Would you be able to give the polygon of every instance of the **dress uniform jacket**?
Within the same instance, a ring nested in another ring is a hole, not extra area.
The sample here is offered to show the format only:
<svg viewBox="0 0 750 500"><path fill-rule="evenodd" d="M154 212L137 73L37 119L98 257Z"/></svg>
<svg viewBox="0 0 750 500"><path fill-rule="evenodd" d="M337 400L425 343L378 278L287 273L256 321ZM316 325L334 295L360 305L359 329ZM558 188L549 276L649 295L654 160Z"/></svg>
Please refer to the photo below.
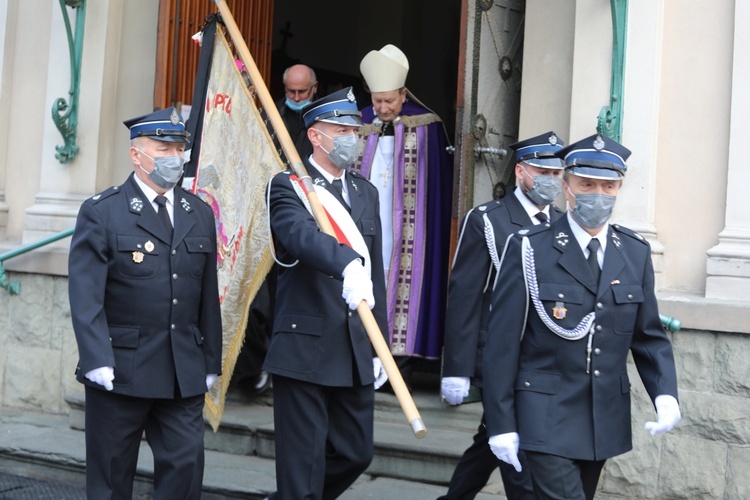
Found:
<svg viewBox="0 0 750 500"><path fill-rule="evenodd" d="M630 350L642 381L652 400L663 394L678 397L672 346L660 322L654 290L654 278L649 245L640 235L617 225L609 226L604 261L598 286L569 225L568 217L562 217L548 227L542 225L522 230L509 240L507 252L500 271L496 289L493 294L484 364L484 402L489 436L516 431L520 439L520 448L574 459L603 460L631 450L630 384L626 366L627 355ZM588 313L596 312L592 336L587 335L579 340L568 340L559 336L544 324L529 296L538 292L525 290L521 243L525 235L533 248L539 299L544 313L557 325L569 330L575 328ZM591 349L589 362L587 352L589 339Z"/></svg>
<svg viewBox="0 0 750 500"><path fill-rule="evenodd" d="M357 312L350 310L342 296L342 271L352 261L362 257L352 249L320 231L313 217L293 188L291 177L292 172L287 170L275 176L270 183L270 220L277 260L287 265L299 261L291 267L280 265L278 269L275 315L272 337L263 369L271 373L326 386L352 386L374 383L373 350L366 332ZM351 206L351 216L369 249L375 306L373 313L382 333L387 331L384 276L377 189L361 175L348 171L345 177ZM337 197L335 190L306 158L307 171L316 185L322 185Z"/></svg>
<svg viewBox="0 0 750 500"><path fill-rule="evenodd" d="M507 237L523 227L534 224L516 195L511 193L503 198L475 207L468 212L464 218L450 277L442 376L447 377L472 377L473 386L482 387L482 361L487 331L487 323L492 289L496 274L496 265L502 255ZM556 206L550 205L550 220L554 221L563 214Z"/></svg>
<svg viewBox="0 0 750 500"><path fill-rule="evenodd" d="M69 255L69 289L72 318L79 349L78 381L93 387L102 388L84 377L87 371L104 366L114 366L114 393L144 398L190 397L206 393L206 374L221 374L222 333L216 267L216 231L213 212L202 200L178 187L174 189L174 234L170 245L167 230L131 175L123 185L113 187L85 201L80 209Z"/></svg>

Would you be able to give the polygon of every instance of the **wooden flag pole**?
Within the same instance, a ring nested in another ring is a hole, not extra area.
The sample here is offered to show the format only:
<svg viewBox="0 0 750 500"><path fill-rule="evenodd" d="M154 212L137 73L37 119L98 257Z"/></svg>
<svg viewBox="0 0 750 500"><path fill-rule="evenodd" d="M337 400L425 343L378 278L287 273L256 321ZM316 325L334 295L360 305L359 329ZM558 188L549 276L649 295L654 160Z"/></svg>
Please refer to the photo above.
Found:
<svg viewBox="0 0 750 500"><path fill-rule="evenodd" d="M334 232L314 189L312 182L299 156L273 100L252 57L239 29L227 5L225 0L211 0L216 3L223 21L256 90L262 106L265 110L281 146L295 173L302 182L315 218L321 231L335 238ZM371 311L364 300L359 305L357 310L377 355L381 360L395 394L416 437L421 438L427 434L427 430L384 338Z"/></svg>

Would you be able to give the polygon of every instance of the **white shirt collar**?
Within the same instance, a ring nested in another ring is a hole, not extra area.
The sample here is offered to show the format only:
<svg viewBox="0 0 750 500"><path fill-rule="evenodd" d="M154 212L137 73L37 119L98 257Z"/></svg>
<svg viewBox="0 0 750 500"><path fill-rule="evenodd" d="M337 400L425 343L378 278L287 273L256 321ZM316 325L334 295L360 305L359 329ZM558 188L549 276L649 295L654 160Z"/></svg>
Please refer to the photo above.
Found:
<svg viewBox="0 0 750 500"><path fill-rule="evenodd" d="M345 179L346 170L341 170L342 174L338 177L334 176L324 169L318 164L313 160L312 156L310 156L310 160L311 164L315 166L318 170L329 183L331 183L336 179L340 179L342 182L342 195L346 203L350 205L350 200L349 196L347 183Z"/></svg>
<svg viewBox="0 0 750 500"><path fill-rule="evenodd" d="M549 213L550 209L548 204L541 210L524 194L520 186L515 187L514 194L521 204L524 209L527 213L530 218L535 225L541 223L535 216L540 211L547 215L547 220L550 220L550 215Z"/></svg>
<svg viewBox="0 0 750 500"><path fill-rule="evenodd" d="M136 182L143 192L153 206L155 197L158 195L154 190L143 181L134 173L134 178ZM163 194L168 199L168 203L174 206L174 187Z"/></svg>
<svg viewBox="0 0 750 500"><path fill-rule="evenodd" d="M606 249L607 241L607 237L609 227L609 223L607 222L596 235L592 236L584 230L572 216L569 210L567 216L571 231L576 239L586 258L588 255L588 244L592 238L596 238L600 241L599 260L601 265L603 259L602 258Z"/></svg>

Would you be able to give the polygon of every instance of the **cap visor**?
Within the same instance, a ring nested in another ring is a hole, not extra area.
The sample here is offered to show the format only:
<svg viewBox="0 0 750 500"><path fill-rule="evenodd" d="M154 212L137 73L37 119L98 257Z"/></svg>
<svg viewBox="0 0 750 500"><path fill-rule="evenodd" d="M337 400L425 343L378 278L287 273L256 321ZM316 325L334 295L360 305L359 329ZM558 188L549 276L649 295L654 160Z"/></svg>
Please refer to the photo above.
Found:
<svg viewBox="0 0 750 500"><path fill-rule="evenodd" d="M618 171L613 169L592 167L583 165L578 165L567 168L569 173L577 176L595 179L620 179L624 176Z"/></svg>
<svg viewBox="0 0 750 500"><path fill-rule="evenodd" d="M563 161L559 158L527 158L529 159L522 160L522 162L535 167L549 169L560 169L564 168Z"/></svg>
<svg viewBox="0 0 750 500"><path fill-rule="evenodd" d="M354 126L358 127L363 125L361 120L358 116L348 115L343 116L331 117L323 119L317 121L322 122L336 124L348 126Z"/></svg>

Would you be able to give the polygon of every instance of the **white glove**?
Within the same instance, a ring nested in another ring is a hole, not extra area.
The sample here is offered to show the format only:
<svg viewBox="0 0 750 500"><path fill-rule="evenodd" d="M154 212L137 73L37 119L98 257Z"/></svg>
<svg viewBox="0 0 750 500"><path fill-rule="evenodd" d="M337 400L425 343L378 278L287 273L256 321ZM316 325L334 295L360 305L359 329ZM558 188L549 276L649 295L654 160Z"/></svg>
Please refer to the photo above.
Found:
<svg viewBox="0 0 750 500"><path fill-rule="evenodd" d="M113 386L112 382L114 378L114 372L113 367L109 366L105 366L90 371L85 374L85 378L102 386L108 391L113 390Z"/></svg>
<svg viewBox="0 0 750 500"><path fill-rule="evenodd" d="M388 376L381 361L378 357L373 357L373 369L375 378L374 385L374 389L376 390L383 386L384 383L388 380Z"/></svg>
<svg viewBox="0 0 750 500"><path fill-rule="evenodd" d="M458 405L462 404L464 398L468 396L469 392L470 382L470 377L443 377L441 380L441 398L451 405Z"/></svg>
<svg viewBox="0 0 750 500"><path fill-rule="evenodd" d="M498 459L513 466L517 472L521 472L522 467L518 459L519 435L514 432L491 436L489 439L489 444L492 451Z"/></svg>
<svg viewBox="0 0 750 500"><path fill-rule="evenodd" d="M217 374L209 374L206 376L206 380L207 390L210 390L217 378Z"/></svg>
<svg viewBox="0 0 750 500"><path fill-rule="evenodd" d="M364 299L371 310L375 305L372 282L370 277L366 270L359 260L356 259L347 265L342 274L343 278L343 291L342 296L346 301L351 310L356 310L361 301Z"/></svg>
<svg viewBox="0 0 750 500"><path fill-rule="evenodd" d="M645 429L653 435L664 433L669 431L681 420L681 415L678 402L672 395L658 395L654 401L657 413L657 422L650 421L645 424Z"/></svg>

